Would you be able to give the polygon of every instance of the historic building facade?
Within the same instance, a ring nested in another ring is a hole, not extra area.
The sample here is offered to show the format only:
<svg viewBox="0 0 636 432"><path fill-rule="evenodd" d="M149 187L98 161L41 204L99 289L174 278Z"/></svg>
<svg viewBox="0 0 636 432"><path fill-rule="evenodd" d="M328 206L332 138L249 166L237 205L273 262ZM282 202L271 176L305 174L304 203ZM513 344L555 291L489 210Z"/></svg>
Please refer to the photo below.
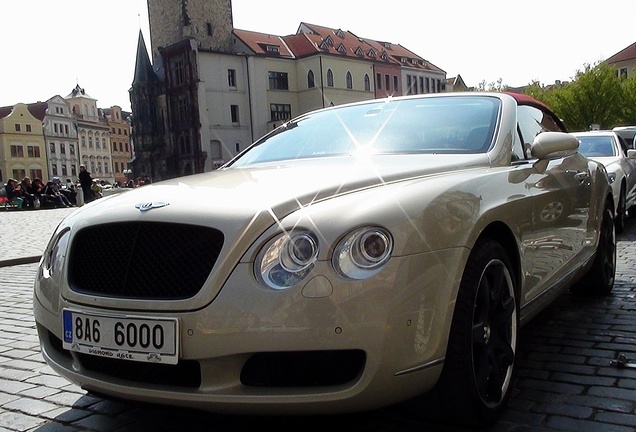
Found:
<svg viewBox="0 0 636 432"><path fill-rule="evenodd" d="M79 171L79 156L77 128L73 119L69 102L57 94L45 102L39 102L28 105L30 112L42 122L47 161L47 169L44 174L45 178L39 177L45 181L53 177L59 177L64 180L68 178L76 179Z"/></svg>
<svg viewBox="0 0 636 432"><path fill-rule="evenodd" d="M130 142L130 113L124 111L118 106L102 109L103 119L110 130L111 155L112 159L114 180L122 185L130 179L133 179L133 174L129 165L132 159L132 150Z"/></svg>
<svg viewBox="0 0 636 432"><path fill-rule="evenodd" d="M112 164L110 137L110 127L100 119L100 111L97 106L97 100L89 95L78 84L65 98L69 103L72 115L76 125L79 145L79 163L85 165L93 179L105 180L109 183L114 183L114 176Z"/></svg>
<svg viewBox="0 0 636 432"><path fill-rule="evenodd" d="M395 95L441 92L446 91L446 73L435 65L398 44L362 38L348 31L301 23L295 35L278 36L233 28L231 0L148 0L151 42L150 52L140 31L134 78L130 93L132 112L133 172L137 175L149 175L154 181L216 169L256 140L287 120L311 110L344 103Z"/></svg>
<svg viewBox="0 0 636 432"><path fill-rule="evenodd" d="M20 181L23 177L42 178L47 172L47 162L42 122L31 113L27 105L23 103L19 103L11 107L0 107L0 180L4 185L10 177Z"/></svg>

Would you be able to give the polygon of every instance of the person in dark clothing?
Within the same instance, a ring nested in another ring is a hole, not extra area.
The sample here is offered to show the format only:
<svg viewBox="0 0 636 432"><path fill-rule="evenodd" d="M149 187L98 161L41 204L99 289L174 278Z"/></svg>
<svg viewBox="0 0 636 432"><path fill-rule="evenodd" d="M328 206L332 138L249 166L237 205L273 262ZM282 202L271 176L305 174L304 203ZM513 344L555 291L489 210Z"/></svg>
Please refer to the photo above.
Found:
<svg viewBox="0 0 636 432"><path fill-rule="evenodd" d="M79 180L83 193L85 203L91 202L94 198L92 190L92 186L93 180L90 174L86 169L85 165L80 165Z"/></svg>

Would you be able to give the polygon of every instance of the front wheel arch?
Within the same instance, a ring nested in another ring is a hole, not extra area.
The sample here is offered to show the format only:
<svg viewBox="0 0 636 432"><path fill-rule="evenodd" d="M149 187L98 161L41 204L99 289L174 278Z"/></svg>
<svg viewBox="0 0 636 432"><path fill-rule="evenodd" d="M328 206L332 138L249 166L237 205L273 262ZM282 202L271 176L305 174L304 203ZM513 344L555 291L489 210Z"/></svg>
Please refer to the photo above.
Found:
<svg viewBox="0 0 636 432"><path fill-rule="evenodd" d="M500 242L487 237L481 237L471 252L463 274L453 315L445 362L440 378L433 391L433 396L439 401L447 421L464 425L488 425L493 423L504 408L511 393L516 363L515 359L519 335L519 305L518 286L510 254Z"/></svg>

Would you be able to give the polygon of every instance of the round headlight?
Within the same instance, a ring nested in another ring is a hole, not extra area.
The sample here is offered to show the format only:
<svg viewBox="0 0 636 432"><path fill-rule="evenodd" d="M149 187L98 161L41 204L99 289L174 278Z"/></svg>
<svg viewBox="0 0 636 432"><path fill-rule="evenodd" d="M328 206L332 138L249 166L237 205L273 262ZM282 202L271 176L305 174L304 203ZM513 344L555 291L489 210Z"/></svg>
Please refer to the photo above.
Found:
<svg viewBox="0 0 636 432"><path fill-rule="evenodd" d="M313 234L306 232L298 232L296 233L284 233L273 239L259 252L255 264L255 273L258 279L269 287L275 289L284 289L295 285L301 282L313 268L318 256L318 242Z"/></svg>
<svg viewBox="0 0 636 432"><path fill-rule="evenodd" d="M353 279L364 279L372 276L381 270L390 258L393 246L392 238L388 232L382 228L374 227L363 227L351 233L342 240L336 247L333 258L333 263L334 267L338 273L345 277Z"/></svg>

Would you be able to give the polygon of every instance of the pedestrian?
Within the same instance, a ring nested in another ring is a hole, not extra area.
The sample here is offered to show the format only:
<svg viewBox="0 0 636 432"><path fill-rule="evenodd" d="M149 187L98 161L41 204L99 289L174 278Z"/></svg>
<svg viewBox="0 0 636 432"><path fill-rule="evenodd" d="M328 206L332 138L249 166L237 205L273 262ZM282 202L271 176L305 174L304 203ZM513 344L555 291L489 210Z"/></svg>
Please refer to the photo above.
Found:
<svg viewBox="0 0 636 432"><path fill-rule="evenodd" d="M92 189L93 180L90 174L87 170L85 165L81 164L80 167L80 171L78 176L80 184L83 194L85 203L88 203L94 199Z"/></svg>

